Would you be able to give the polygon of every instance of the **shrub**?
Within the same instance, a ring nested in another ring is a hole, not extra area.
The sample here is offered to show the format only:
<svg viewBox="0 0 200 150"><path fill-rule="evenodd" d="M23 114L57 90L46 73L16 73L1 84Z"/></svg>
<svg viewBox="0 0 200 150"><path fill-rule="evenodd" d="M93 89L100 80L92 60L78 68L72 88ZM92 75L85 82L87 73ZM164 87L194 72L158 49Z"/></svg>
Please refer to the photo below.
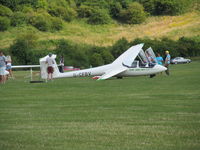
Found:
<svg viewBox="0 0 200 150"><path fill-rule="evenodd" d="M155 14L155 0L140 0L139 2L142 4L146 12L150 13L151 15Z"/></svg>
<svg viewBox="0 0 200 150"><path fill-rule="evenodd" d="M183 37L178 40L179 46L178 50L182 57L183 56L191 56L189 57L196 56L200 56L200 36L195 36L197 37L189 38Z"/></svg>
<svg viewBox="0 0 200 150"><path fill-rule="evenodd" d="M1 17L0 15L0 31L4 31L8 29L10 26L10 19L6 17Z"/></svg>
<svg viewBox="0 0 200 150"><path fill-rule="evenodd" d="M40 8L47 9L48 8L48 4L46 0L37 0L36 5L35 3L35 8Z"/></svg>
<svg viewBox="0 0 200 150"><path fill-rule="evenodd" d="M24 13L20 12L15 12L11 19L11 25L13 26L22 25L20 24L25 24L27 22L26 15Z"/></svg>
<svg viewBox="0 0 200 150"><path fill-rule="evenodd" d="M92 13L88 20L88 23L97 25L98 24L107 24L111 22L111 19L107 11L102 9L95 9Z"/></svg>
<svg viewBox="0 0 200 150"><path fill-rule="evenodd" d="M29 18L29 23L35 27L39 30L42 31L46 31L50 30L51 24L50 18L52 18L47 14L43 13L37 14L38 13L34 13L30 15Z"/></svg>
<svg viewBox="0 0 200 150"><path fill-rule="evenodd" d="M111 63L114 59L114 58L110 51L106 49L102 51L101 54L102 57L105 63L106 64L107 64Z"/></svg>
<svg viewBox="0 0 200 150"><path fill-rule="evenodd" d="M95 53L91 56L90 60L90 64L95 67L98 66L100 66L104 64L104 61L101 55L102 54Z"/></svg>
<svg viewBox="0 0 200 150"><path fill-rule="evenodd" d="M15 41L10 47L10 51L12 55L13 57L14 55L15 64L22 64L26 65L27 64L31 64L33 57L34 59L32 49L35 48L37 40L36 42L36 38L37 39L36 35L32 32L30 30L30 32L19 36Z"/></svg>
<svg viewBox="0 0 200 150"><path fill-rule="evenodd" d="M123 38L119 40L111 47L111 52L114 57L115 58L119 57L121 54L129 48L129 44L127 40L124 38Z"/></svg>
<svg viewBox="0 0 200 150"><path fill-rule="evenodd" d="M61 30L63 28L63 24L62 19L61 19L57 17L51 17L51 28L54 32L56 30L57 31Z"/></svg>
<svg viewBox="0 0 200 150"><path fill-rule="evenodd" d="M89 6L83 5L82 5L78 8L77 13L78 11L78 16L81 18L86 18L90 17L93 11L93 8Z"/></svg>
<svg viewBox="0 0 200 150"><path fill-rule="evenodd" d="M144 7L140 4L136 2L132 3L131 3L126 10L122 10L120 15L122 20L126 23L133 24L138 24L144 22L146 18L146 14L144 10Z"/></svg>
<svg viewBox="0 0 200 150"><path fill-rule="evenodd" d="M122 10L122 7L120 3L118 2L111 4L110 9L110 13L112 17L117 18L119 17Z"/></svg>
<svg viewBox="0 0 200 150"><path fill-rule="evenodd" d="M186 0L178 0L180 1L174 0L156 0L155 3L155 14L158 15L176 15L181 14L187 10L191 4L190 1Z"/></svg>
<svg viewBox="0 0 200 150"><path fill-rule="evenodd" d="M58 44L56 50L56 52L60 57L62 54L67 62L67 65L70 65L78 67L85 66L85 67L88 66L88 58L85 54L85 51L81 50L83 49L81 48L77 45L65 40L60 40Z"/></svg>
<svg viewBox="0 0 200 150"><path fill-rule="evenodd" d="M33 8L29 5L17 5L16 8L17 11L20 11L24 13L30 13L34 12Z"/></svg>
<svg viewBox="0 0 200 150"><path fill-rule="evenodd" d="M64 17L63 15L63 19L66 21L70 21L68 22L72 21L76 16L77 18L77 13L73 8L67 7L66 8L66 13Z"/></svg>
<svg viewBox="0 0 200 150"><path fill-rule="evenodd" d="M11 17L13 13L11 9L7 7L0 4L0 16L2 16Z"/></svg>
<svg viewBox="0 0 200 150"><path fill-rule="evenodd" d="M69 7L58 6L52 5L49 9L48 11L52 16L61 17L66 21L70 21L74 19L77 15L76 11L73 9Z"/></svg>

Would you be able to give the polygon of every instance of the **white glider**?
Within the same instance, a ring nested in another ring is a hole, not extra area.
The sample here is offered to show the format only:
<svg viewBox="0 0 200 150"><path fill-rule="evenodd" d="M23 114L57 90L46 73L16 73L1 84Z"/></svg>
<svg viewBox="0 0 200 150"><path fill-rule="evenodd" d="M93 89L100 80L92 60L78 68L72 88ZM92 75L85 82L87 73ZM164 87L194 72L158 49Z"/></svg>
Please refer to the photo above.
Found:
<svg viewBox="0 0 200 150"><path fill-rule="evenodd" d="M104 80L115 76L116 77L141 76L139 75L150 75L165 71L167 68L156 63L156 64L151 65L147 62L142 62L147 64L140 64L141 61L135 61L137 55L140 59L139 54L144 54L142 48L144 44L139 44L135 46L133 46L126 51L118 57L115 61L110 64L105 65L93 68L86 69L82 70L60 73L55 60L56 56L57 55L51 55L54 59L54 69L53 78L75 77L95 76L99 76L98 80ZM40 59L41 78L43 79L47 79L47 67L46 60L47 56ZM141 57L145 57L144 55Z"/></svg>

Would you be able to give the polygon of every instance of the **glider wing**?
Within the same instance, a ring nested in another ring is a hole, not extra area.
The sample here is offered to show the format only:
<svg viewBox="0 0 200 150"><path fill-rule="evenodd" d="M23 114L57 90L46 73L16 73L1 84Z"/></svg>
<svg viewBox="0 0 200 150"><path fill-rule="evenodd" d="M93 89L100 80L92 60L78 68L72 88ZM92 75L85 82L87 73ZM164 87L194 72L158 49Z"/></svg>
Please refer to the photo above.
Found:
<svg viewBox="0 0 200 150"><path fill-rule="evenodd" d="M98 80L104 80L114 76L118 74L127 70L127 67L121 66L117 68L115 68L107 72L101 76Z"/></svg>

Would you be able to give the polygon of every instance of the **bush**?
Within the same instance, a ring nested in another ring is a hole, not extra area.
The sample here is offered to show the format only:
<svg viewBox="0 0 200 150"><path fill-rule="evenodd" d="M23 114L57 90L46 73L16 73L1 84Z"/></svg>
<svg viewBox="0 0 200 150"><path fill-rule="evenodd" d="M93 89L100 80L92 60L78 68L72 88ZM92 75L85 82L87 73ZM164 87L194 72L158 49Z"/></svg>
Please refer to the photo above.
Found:
<svg viewBox="0 0 200 150"><path fill-rule="evenodd" d="M78 11L78 16L81 18L86 18L90 17L93 11L93 8L89 6L83 5L82 5L78 8L77 13Z"/></svg>
<svg viewBox="0 0 200 150"><path fill-rule="evenodd" d="M191 57L196 56L200 56L200 36L195 36L197 37L189 38L183 37L178 40L179 46L178 50L181 56L189 56Z"/></svg>
<svg viewBox="0 0 200 150"><path fill-rule="evenodd" d="M107 24L111 22L111 19L107 11L102 9L95 9L92 13L88 20L89 25L90 24L94 24L96 25L99 24Z"/></svg>
<svg viewBox="0 0 200 150"><path fill-rule="evenodd" d="M101 54L101 55L103 59L105 64L107 64L111 63L114 59L114 58L110 51L106 49L102 51Z"/></svg>
<svg viewBox="0 0 200 150"><path fill-rule="evenodd" d="M33 13L34 12L33 8L29 5L17 5L16 8L17 11L20 11L26 14L27 13Z"/></svg>
<svg viewBox="0 0 200 150"><path fill-rule="evenodd" d="M38 13L34 13L30 15L29 19L29 23L35 27L39 30L42 31L46 31L50 30L51 26L51 21L50 18L52 17L45 13L40 13L36 14Z"/></svg>
<svg viewBox="0 0 200 150"><path fill-rule="evenodd" d="M133 24L139 24L145 21L146 17L146 12L145 14L144 7L142 5L136 2L132 3L128 6L128 9L124 10L122 10L120 15L122 20L126 23Z"/></svg>
<svg viewBox="0 0 200 150"><path fill-rule="evenodd" d="M77 13L73 8L67 7L66 8L66 13L64 17L63 15L63 18L64 20L69 22L73 20L73 19L77 17Z"/></svg>
<svg viewBox="0 0 200 150"><path fill-rule="evenodd" d="M37 8L47 9L48 8L48 4L46 0L37 0L37 4L36 2L35 7L35 8L39 9Z"/></svg>
<svg viewBox="0 0 200 150"><path fill-rule="evenodd" d="M110 13L112 17L117 18L119 17L122 10L122 7L120 3L118 2L111 4L110 9Z"/></svg>
<svg viewBox="0 0 200 150"><path fill-rule="evenodd" d="M58 31L62 29L63 27L63 23L62 19L55 17L51 17L51 29L54 31Z"/></svg>
<svg viewBox="0 0 200 150"><path fill-rule="evenodd" d="M150 13L151 15L155 14L155 0L140 0L139 2L142 4L146 12Z"/></svg>
<svg viewBox="0 0 200 150"><path fill-rule="evenodd" d="M72 20L77 16L77 12L73 9L67 6L68 7L58 6L52 5L49 9L48 11L52 16L61 17L66 21L70 21Z"/></svg>
<svg viewBox="0 0 200 150"><path fill-rule="evenodd" d="M156 0L155 3L155 14L158 15L177 15L181 14L187 10L191 4L190 1L186 0L178 0L180 1L174 0Z"/></svg>
<svg viewBox="0 0 200 150"><path fill-rule="evenodd" d="M11 25L13 26L17 26L23 24L25 24L27 21L26 15L24 13L20 12L15 12L11 19Z"/></svg>
<svg viewBox="0 0 200 150"><path fill-rule="evenodd" d="M87 67L88 65L88 58L85 54L85 50L84 52L81 47L78 45L77 45L65 40L60 40L56 49L56 52L60 57L62 54L67 62L67 65L71 65L73 66L80 67L82 66Z"/></svg>
<svg viewBox="0 0 200 150"><path fill-rule="evenodd" d="M0 15L0 31L4 31L8 29L10 26L10 19L6 17L1 17Z"/></svg>
<svg viewBox="0 0 200 150"><path fill-rule="evenodd" d="M127 40L124 38L123 38L119 40L111 47L111 52L115 59L118 57L125 51L129 48L129 44Z"/></svg>
<svg viewBox="0 0 200 150"><path fill-rule="evenodd" d="M34 59L32 49L33 51L33 47L34 49L36 45L36 39L37 39L36 35L32 32L29 33L25 34L24 34L17 38L14 43L10 46L10 51L13 57L14 57L14 62L12 63L19 64L24 64L22 65L32 64L32 59Z"/></svg>
<svg viewBox="0 0 200 150"><path fill-rule="evenodd" d="M90 64L95 67L98 66L100 66L104 64L104 61L101 55L102 54L95 53L91 56L90 60Z"/></svg>
<svg viewBox="0 0 200 150"><path fill-rule="evenodd" d="M2 16L11 17L13 13L11 9L7 7L0 4L0 16Z"/></svg>

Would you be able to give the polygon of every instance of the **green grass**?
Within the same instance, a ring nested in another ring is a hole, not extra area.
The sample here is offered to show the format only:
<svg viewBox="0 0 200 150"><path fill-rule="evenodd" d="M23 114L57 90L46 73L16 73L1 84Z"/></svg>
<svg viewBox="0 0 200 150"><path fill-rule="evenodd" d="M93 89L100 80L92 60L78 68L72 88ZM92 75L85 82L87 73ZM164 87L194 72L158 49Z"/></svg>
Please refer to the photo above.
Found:
<svg viewBox="0 0 200 150"><path fill-rule="evenodd" d="M147 77L139 77L125 78L121 80L114 79L103 81L96 81L89 78L72 78L58 79L51 82L39 84L32 84L28 83L28 79L23 77L29 73L21 71L14 72L16 79L8 81L5 85L0 85L0 150L86 150L162 150L196 150L200 149L200 71L200 61L196 61L189 64L173 65L170 66L171 75L167 76L163 73L151 79Z"/></svg>

